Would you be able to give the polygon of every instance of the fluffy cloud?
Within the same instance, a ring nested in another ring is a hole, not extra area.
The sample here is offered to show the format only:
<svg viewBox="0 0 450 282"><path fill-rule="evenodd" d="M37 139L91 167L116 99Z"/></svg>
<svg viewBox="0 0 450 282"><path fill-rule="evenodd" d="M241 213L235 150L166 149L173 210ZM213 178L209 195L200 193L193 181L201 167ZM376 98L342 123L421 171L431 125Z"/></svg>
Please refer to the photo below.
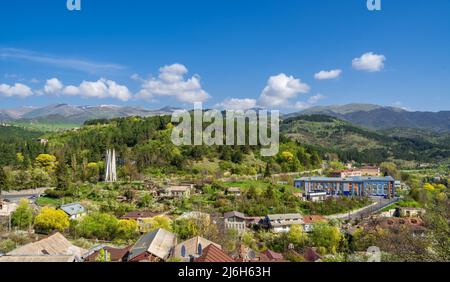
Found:
<svg viewBox="0 0 450 282"><path fill-rule="evenodd" d="M384 67L384 62L386 61L386 57L383 55L374 54L373 52L369 52L362 55L361 57L353 59L352 64L353 68L357 70L359 70L371 72L376 72L381 71Z"/></svg>
<svg viewBox="0 0 450 282"><path fill-rule="evenodd" d="M33 95L33 92L30 87L20 83L16 83L16 84L12 86L5 84L1 84L0 87L0 95L8 97L22 97L20 98L27 97Z"/></svg>
<svg viewBox="0 0 450 282"><path fill-rule="evenodd" d="M259 104L264 107L268 107L287 106L289 103L289 99L294 98L299 94L309 93L310 88L308 84L302 83L300 79L297 79L292 76L288 76L283 73L269 78L266 86L261 94L259 100Z"/></svg>
<svg viewBox="0 0 450 282"><path fill-rule="evenodd" d="M315 79L320 80L325 80L338 78L341 75L342 71L343 70L338 69L334 69L336 70L324 71L324 70L319 72L315 74Z"/></svg>
<svg viewBox="0 0 450 282"><path fill-rule="evenodd" d="M127 101L132 98L132 94L126 86L120 85L115 82L111 80L107 80L103 78L95 82L87 81L83 81L78 87L72 85L68 86L63 89L62 93L66 95L76 96L80 96L86 98L111 98L118 99L122 101Z"/></svg>
<svg viewBox="0 0 450 282"><path fill-rule="evenodd" d="M216 105L216 107L221 108L225 110L245 110L257 107L257 102L255 99L251 99L245 98L247 99L241 99L233 98L231 99L227 99L220 103Z"/></svg>
<svg viewBox="0 0 450 282"><path fill-rule="evenodd" d="M184 65L178 64L174 64L159 68L159 74L158 78L151 78L143 82L142 88L137 95L138 99L152 100L158 97L175 97L178 101L187 103L202 102L211 97L202 88L199 75L195 75L190 78L185 78L185 76L188 72L188 70Z"/></svg>
<svg viewBox="0 0 450 282"><path fill-rule="evenodd" d="M297 110L301 110L309 108L313 106L319 101L325 98L326 97L320 94L315 94L317 95L312 96L305 102L300 101L294 104L293 108L294 108Z"/></svg>
<svg viewBox="0 0 450 282"><path fill-rule="evenodd" d="M47 94L59 94L63 88L64 87L61 81L56 78L52 78L52 79L47 80L45 85L44 88L44 92Z"/></svg>

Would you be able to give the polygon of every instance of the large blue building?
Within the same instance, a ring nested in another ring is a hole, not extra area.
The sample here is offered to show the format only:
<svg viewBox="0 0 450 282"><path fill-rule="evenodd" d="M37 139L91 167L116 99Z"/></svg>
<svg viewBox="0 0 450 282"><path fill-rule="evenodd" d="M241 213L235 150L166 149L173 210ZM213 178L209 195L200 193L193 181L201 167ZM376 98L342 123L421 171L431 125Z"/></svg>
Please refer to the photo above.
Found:
<svg viewBox="0 0 450 282"><path fill-rule="evenodd" d="M294 180L294 186L304 190L307 197L310 193L325 192L330 196L374 196L395 197L395 180L391 177L350 177L346 178L326 177L305 177Z"/></svg>

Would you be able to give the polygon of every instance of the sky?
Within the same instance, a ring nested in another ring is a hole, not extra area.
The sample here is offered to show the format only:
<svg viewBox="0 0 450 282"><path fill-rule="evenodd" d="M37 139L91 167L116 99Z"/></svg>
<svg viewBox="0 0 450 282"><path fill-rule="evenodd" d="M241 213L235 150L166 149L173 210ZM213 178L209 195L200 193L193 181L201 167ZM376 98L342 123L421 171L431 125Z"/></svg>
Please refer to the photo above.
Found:
<svg viewBox="0 0 450 282"><path fill-rule="evenodd" d="M368 11L365 0L150 0L81 0L81 11L68 11L65 0L1 0L0 5L0 108L12 108L24 106L41 106L58 103L81 105L113 104L159 108L166 106L191 107L193 102L203 102L205 107L236 109L262 107L292 112L315 106L354 103L368 103L400 107L410 110L431 111L450 110L450 0L414 0L410 1L381 0L381 11Z"/></svg>

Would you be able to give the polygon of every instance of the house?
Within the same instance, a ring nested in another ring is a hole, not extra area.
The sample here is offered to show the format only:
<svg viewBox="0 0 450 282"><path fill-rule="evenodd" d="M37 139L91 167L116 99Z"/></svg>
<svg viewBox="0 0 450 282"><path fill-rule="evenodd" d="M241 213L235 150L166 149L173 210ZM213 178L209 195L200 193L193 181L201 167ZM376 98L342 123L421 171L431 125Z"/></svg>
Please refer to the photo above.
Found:
<svg viewBox="0 0 450 282"><path fill-rule="evenodd" d="M293 214L282 214L268 215L265 217L264 224L275 232L277 233L282 232L287 232L289 231L291 226L294 225L303 225L303 217L301 214L295 213Z"/></svg>
<svg viewBox="0 0 450 282"><path fill-rule="evenodd" d="M160 228L152 232L142 236L130 250L126 261L133 262L153 262L166 261L171 254L172 250L175 246L177 242L177 238L176 235L166 230Z"/></svg>
<svg viewBox="0 0 450 282"><path fill-rule="evenodd" d="M312 231L313 229L314 224L321 222L326 222L327 220L324 216L314 215L307 215L303 217L304 224L303 222L303 230L308 233Z"/></svg>
<svg viewBox="0 0 450 282"><path fill-rule="evenodd" d="M138 225L139 230L144 234L144 230L149 230L146 228L150 226L148 220L157 216L159 216L164 215L160 213L156 213L148 211L133 211L121 217L121 219L130 220L135 220Z"/></svg>
<svg viewBox="0 0 450 282"><path fill-rule="evenodd" d="M192 220L203 220L207 222L209 222L211 221L211 217L209 214L201 212L196 211L192 211L190 212L186 212L184 213L175 220L187 220L185 219Z"/></svg>
<svg viewBox="0 0 450 282"><path fill-rule="evenodd" d="M63 205L59 208L62 210L68 215L71 220L73 220L81 218L86 215L86 211L84 207L81 205L77 203L72 203L70 204Z"/></svg>
<svg viewBox="0 0 450 282"><path fill-rule="evenodd" d="M260 262L285 262L287 261L281 253L278 253L271 250L267 250L259 254L260 260Z"/></svg>
<svg viewBox="0 0 450 282"><path fill-rule="evenodd" d="M313 202L320 202L325 200L329 197L328 196L326 192L312 192L307 194L306 200Z"/></svg>
<svg viewBox="0 0 450 282"><path fill-rule="evenodd" d="M241 189L238 187L231 187L227 189L227 195L230 195L238 197L241 196Z"/></svg>
<svg viewBox="0 0 450 282"><path fill-rule="evenodd" d="M225 228L228 229L234 229L241 233L245 232L246 228L246 218L245 214L235 211L231 212L228 212L224 214L224 220Z"/></svg>
<svg viewBox="0 0 450 282"><path fill-rule="evenodd" d="M210 241L204 238L198 236L180 243L174 248L172 256L176 258L181 259L186 262L190 262L194 259L199 258L203 254L203 250L207 247L212 244L216 246L217 248L222 249L220 245Z"/></svg>
<svg viewBox="0 0 450 282"><path fill-rule="evenodd" d="M7 255L5 256L0 256L0 263L62 263L77 262L81 262L76 256L72 255L55 255L51 256L45 255Z"/></svg>
<svg viewBox="0 0 450 282"><path fill-rule="evenodd" d="M404 207L400 207L396 212L396 214L401 217L419 217L425 214L425 209L421 208L416 208Z"/></svg>
<svg viewBox="0 0 450 282"><path fill-rule="evenodd" d="M195 185L191 184L189 185L171 186L164 189L160 195L161 197L166 198L188 198L193 194L194 188L194 186Z"/></svg>
<svg viewBox="0 0 450 282"><path fill-rule="evenodd" d="M204 249L202 255L194 260L194 262L205 263L227 263L236 262L232 258L221 249L214 245L215 244L210 244L209 246Z"/></svg>
<svg viewBox="0 0 450 282"><path fill-rule="evenodd" d="M360 170L362 174L362 176L371 176L376 177L381 175L381 171L380 167L372 166L366 166L358 168L359 172Z"/></svg>
<svg viewBox="0 0 450 282"><path fill-rule="evenodd" d="M130 220L134 220L138 222L138 223L143 221L154 217L160 215L160 213L156 213L149 211L134 211L130 212L121 217L121 219Z"/></svg>
<svg viewBox="0 0 450 282"><path fill-rule="evenodd" d="M395 218L386 218L380 221L379 222L378 224L381 228L386 229L396 229L404 227L411 231L414 234L418 234L422 233L426 231L426 229L423 222L421 218L415 217L403 218L399 218L393 217Z"/></svg>
<svg viewBox="0 0 450 282"><path fill-rule="evenodd" d="M350 169L346 169L348 170L342 170L334 171L331 175L332 177L345 178L349 177L358 176L360 177L364 175L363 174L362 171L358 170Z"/></svg>
<svg viewBox="0 0 450 282"><path fill-rule="evenodd" d="M102 249L109 255L110 262L125 262L129 252L130 248L131 250L131 245L123 248L115 248L103 245L99 245L89 250L87 254L85 254L84 258L84 262L96 262L97 259Z"/></svg>
<svg viewBox="0 0 450 282"><path fill-rule="evenodd" d="M46 139L38 138L40 139L36 139L36 143L37 142L43 145L47 145L49 141L50 140Z"/></svg>
<svg viewBox="0 0 450 282"><path fill-rule="evenodd" d="M18 256L32 256L36 257L43 256L54 257L55 261L58 256L74 256L76 260L80 260L86 252L86 250L73 245L60 233L58 232L43 239L36 242L25 245L14 250L6 254L11 257Z"/></svg>
<svg viewBox="0 0 450 282"><path fill-rule="evenodd" d="M6 202L0 200L0 217L8 217L17 209L18 205L19 204L14 203Z"/></svg>
<svg viewBox="0 0 450 282"><path fill-rule="evenodd" d="M303 255L304 259L308 262L319 262L322 258L318 253L316 248L312 247L314 248L308 248L304 251Z"/></svg>

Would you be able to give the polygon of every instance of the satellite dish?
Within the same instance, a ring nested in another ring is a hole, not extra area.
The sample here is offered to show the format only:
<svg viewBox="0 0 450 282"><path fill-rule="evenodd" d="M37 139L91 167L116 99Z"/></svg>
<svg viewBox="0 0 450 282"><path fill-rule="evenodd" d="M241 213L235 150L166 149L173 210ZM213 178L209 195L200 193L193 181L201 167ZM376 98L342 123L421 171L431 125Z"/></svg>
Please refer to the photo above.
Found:
<svg viewBox="0 0 450 282"><path fill-rule="evenodd" d="M250 250L248 254L249 259L252 260L256 258L256 252L254 250Z"/></svg>

